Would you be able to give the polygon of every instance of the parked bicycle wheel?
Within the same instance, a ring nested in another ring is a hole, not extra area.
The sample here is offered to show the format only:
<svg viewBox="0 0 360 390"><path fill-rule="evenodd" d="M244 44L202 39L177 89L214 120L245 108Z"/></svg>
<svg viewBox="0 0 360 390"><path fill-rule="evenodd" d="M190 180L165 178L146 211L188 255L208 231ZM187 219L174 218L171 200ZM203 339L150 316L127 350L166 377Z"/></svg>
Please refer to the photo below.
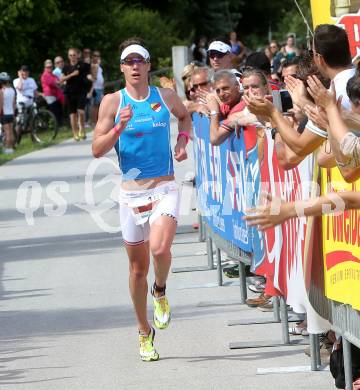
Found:
<svg viewBox="0 0 360 390"><path fill-rule="evenodd" d="M17 112L15 118L14 128L15 142L16 145L19 145L21 141L22 137L22 136L26 131L26 124L28 121L27 119L28 117L26 113L24 105L22 104L17 108Z"/></svg>
<svg viewBox="0 0 360 390"><path fill-rule="evenodd" d="M33 141L40 143L48 143L52 141L56 138L58 132L58 128L57 121L55 115L51 112L45 109L40 109L35 115L33 119L32 127L31 132Z"/></svg>

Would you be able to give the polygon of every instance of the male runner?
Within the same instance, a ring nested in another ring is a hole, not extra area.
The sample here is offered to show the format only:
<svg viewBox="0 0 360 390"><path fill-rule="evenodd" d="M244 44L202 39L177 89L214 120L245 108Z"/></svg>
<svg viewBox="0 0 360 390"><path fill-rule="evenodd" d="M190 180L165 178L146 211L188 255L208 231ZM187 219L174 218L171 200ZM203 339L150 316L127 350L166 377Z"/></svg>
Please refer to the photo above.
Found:
<svg viewBox="0 0 360 390"><path fill-rule="evenodd" d="M170 248L176 231L179 205L179 189L174 180L173 162L170 141L170 112L178 119L179 131L174 156L178 162L187 158L186 146L191 128L191 119L180 99L173 90L154 87L148 85L148 73L150 69L150 56L148 51L137 42L129 41L122 44L123 50L120 58L121 62L120 68L125 77L126 87L119 91L105 96L100 105L98 122L95 129L92 149L95 157L101 157L114 146L118 155L120 167L123 173L120 194L120 214L123 240L129 259L129 286L139 328L140 358L144 361L158 360L159 356L153 345L155 332L148 322L146 312L148 288L147 284L150 250L154 259L155 281L151 290L154 306L154 323L157 328L164 329L170 324L170 309L165 293L166 283L171 262Z"/></svg>

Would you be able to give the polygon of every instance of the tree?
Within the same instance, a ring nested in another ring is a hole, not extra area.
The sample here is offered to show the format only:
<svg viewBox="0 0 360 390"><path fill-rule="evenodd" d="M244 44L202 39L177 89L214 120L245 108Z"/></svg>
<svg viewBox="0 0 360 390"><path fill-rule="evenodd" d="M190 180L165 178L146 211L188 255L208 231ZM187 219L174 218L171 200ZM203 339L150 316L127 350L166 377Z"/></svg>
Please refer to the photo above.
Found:
<svg viewBox="0 0 360 390"><path fill-rule="evenodd" d="M53 58L57 55L66 56L68 47L89 47L101 51L107 77L119 77L119 46L120 42L133 35L144 37L153 57L155 67L157 57L167 57L171 55L171 46L180 42L174 22L164 17L157 10L150 10L139 7L127 7L115 0L88 0L84 8L84 3L71 0L49 0L45 2L38 0L0 0L0 71L7 71L15 78L17 69L23 64L30 65L33 76L37 77L43 71L43 61L47 58Z"/></svg>
<svg viewBox="0 0 360 390"><path fill-rule="evenodd" d="M49 0L45 2L38 0L0 0L0 63L1 69L13 70L17 68L22 64L42 57L42 53L46 52L47 45L49 41L47 34L49 26L55 22L60 16L58 4L57 0Z"/></svg>

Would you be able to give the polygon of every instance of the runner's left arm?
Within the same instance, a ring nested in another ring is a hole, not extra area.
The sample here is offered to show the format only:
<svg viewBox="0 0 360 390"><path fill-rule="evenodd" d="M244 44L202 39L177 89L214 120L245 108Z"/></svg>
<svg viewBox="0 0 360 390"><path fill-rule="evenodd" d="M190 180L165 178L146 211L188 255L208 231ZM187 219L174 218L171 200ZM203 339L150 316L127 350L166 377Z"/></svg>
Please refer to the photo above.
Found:
<svg viewBox="0 0 360 390"><path fill-rule="evenodd" d="M174 156L177 161L182 161L187 158L186 147L188 141L190 137L192 128L192 123L190 115L186 108L177 94L173 90L169 89L162 89L161 93L164 100L172 114L178 119L178 128L179 134L178 139L176 145L174 149Z"/></svg>

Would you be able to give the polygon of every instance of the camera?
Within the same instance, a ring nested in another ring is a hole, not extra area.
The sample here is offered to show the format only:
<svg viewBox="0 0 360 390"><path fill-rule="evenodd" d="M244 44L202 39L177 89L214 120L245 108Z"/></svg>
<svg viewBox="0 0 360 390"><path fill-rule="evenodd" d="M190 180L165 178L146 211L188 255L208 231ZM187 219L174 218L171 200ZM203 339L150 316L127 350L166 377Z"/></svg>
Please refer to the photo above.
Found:
<svg viewBox="0 0 360 390"><path fill-rule="evenodd" d="M293 108L292 98L287 90L283 89L284 90L274 90L272 91L273 103L278 110L283 113L286 113L288 110Z"/></svg>

